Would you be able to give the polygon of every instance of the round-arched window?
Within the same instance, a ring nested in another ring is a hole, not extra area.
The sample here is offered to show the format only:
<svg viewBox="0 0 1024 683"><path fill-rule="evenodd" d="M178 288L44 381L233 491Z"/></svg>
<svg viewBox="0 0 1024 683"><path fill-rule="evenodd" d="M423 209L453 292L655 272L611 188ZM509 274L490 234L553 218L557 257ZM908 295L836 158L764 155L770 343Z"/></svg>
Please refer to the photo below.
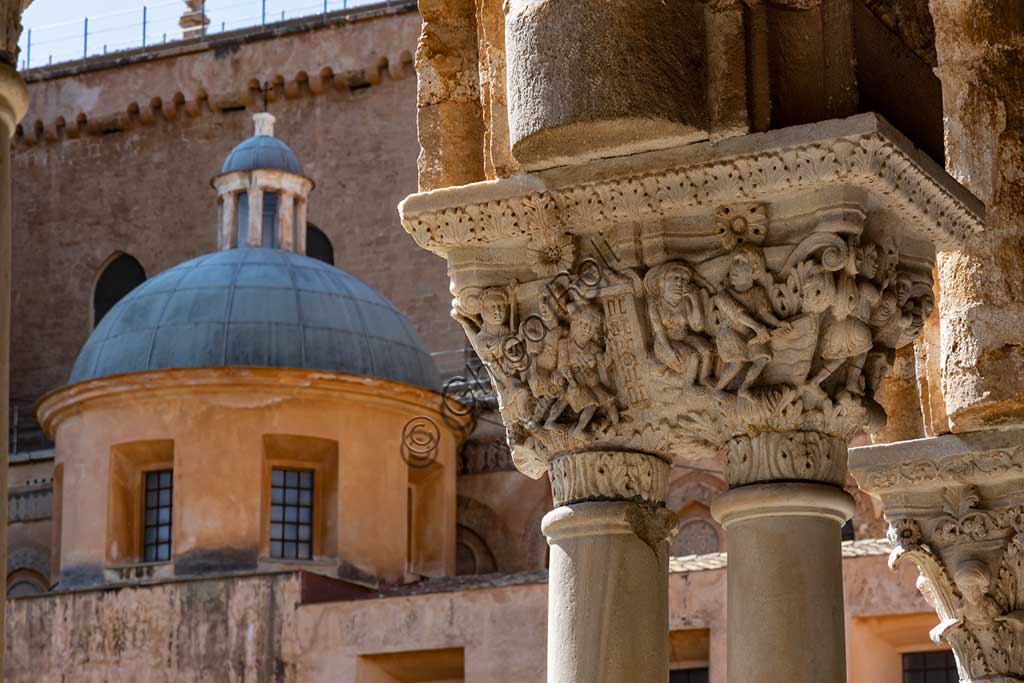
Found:
<svg viewBox="0 0 1024 683"><path fill-rule="evenodd" d="M307 224L306 243L306 255L310 257L331 265L335 265L334 251L332 243L325 233L312 224Z"/></svg>
<svg viewBox="0 0 1024 683"><path fill-rule="evenodd" d="M145 271L139 261L127 254L121 253L112 258L103 269L95 285L93 296L93 327L97 325L115 304L136 287L146 280Z"/></svg>

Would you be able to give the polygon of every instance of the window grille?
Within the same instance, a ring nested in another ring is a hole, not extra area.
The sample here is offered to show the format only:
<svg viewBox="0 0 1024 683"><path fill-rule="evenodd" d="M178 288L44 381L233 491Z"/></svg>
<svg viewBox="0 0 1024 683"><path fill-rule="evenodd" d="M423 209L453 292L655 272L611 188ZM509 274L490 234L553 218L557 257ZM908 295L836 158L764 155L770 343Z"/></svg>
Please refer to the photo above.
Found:
<svg viewBox="0 0 1024 683"><path fill-rule="evenodd" d="M310 470L289 470L274 468L271 477L270 552L271 558L309 560L312 556L314 472Z"/></svg>
<svg viewBox="0 0 1024 683"><path fill-rule="evenodd" d="M951 651L941 651L939 652L909 653L903 655L903 683L958 683L959 677L954 656Z"/></svg>
<svg viewBox="0 0 1024 683"><path fill-rule="evenodd" d="M143 561L148 562L162 562L171 560L173 481L173 470L152 471L145 474L145 502L143 544Z"/></svg>

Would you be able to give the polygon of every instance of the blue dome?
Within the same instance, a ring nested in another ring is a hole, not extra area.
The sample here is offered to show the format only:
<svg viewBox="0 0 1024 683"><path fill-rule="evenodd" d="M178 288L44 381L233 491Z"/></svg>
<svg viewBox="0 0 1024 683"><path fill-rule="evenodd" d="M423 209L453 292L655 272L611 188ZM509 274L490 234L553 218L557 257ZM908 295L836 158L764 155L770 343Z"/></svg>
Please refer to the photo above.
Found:
<svg viewBox="0 0 1024 683"><path fill-rule="evenodd" d="M279 139L269 135L257 135L246 140L234 148L225 161L222 169L222 173L257 170L261 169L280 170L299 175L304 175L303 168L297 157L290 147Z"/></svg>
<svg viewBox="0 0 1024 683"><path fill-rule="evenodd" d="M81 350L70 376L70 384L118 374L164 369L240 366L321 370L375 377L437 390L440 382L430 355L406 318L383 296L354 277L334 267L305 256L270 248L241 248L219 252L190 260L158 275L133 290L107 313Z"/></svg>

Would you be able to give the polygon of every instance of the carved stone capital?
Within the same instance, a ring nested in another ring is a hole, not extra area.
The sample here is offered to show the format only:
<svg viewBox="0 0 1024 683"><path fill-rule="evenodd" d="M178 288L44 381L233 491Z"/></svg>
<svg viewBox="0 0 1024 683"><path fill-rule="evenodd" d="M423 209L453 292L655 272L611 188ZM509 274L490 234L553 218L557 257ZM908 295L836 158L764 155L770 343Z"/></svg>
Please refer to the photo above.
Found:
<svg viewBox="0 0 1024 683"><path fill-rule="evenodd" d="M775 481L817 481L842 486L846 478L847 445L844 439L813 432L766 432L749 436L745 435L732 438L725 445L725 477L731 487Z"/></svg>
<svg viewBox="0 0 1024 683"><path fill-rule="evenodd" d="M1022 429L923 439L891 445L860 448L851 450L851 468L862 488L882 499L893 549L889 566L896 570L905 560L914 563L920 572L918 587L937 613L940 623L930 632L935 643L948 643L956 655L962 682L1019 681L1024 673L1024 449L1020 448Z"/></svg>
<svg viewBox="0 0 1024 683"><path fill-rule="evenodd" d="M550 464L549 472L554 506L587 501L614 500L630 501L649 504L664 504L667 497L671 465L660 458L646 454L629 452L585 452L567 454L555 458Z"/></svg>
<svg viewBox="0 0 1024 683"><path fill-rule="evenodd" d="M855 433L884 426L885 412L873 397L899 348L915 339L933 308L931 276L935 244L953 244L980 229L979 205L880 119L865 117L588 163L504 180L412 196L402 206L403 224L422 246L448 258L454 296L453 312L491 376L517 468L536 478L566 454L593 452L647 453L668 462L725 454L731 484L800 479L842 485L845 475L845 442Z"/></svg>

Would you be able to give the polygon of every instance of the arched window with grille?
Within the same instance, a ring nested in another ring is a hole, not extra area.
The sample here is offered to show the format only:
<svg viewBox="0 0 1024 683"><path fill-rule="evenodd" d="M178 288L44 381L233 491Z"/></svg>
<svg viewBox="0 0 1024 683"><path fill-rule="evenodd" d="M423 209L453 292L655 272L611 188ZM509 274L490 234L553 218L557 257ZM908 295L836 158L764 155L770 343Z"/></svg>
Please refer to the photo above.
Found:
<svg viewBox="0 0 1024 683"><path fill-rule="evenodd" d="M325 233L318 228L314 224L307 223L307 230L306 255L310 257L332 265L335 265L334 251L332 243Z"/></svg>
<svg viewBox="0 0 1024 683"><path fill-rule="evenodd" d="M94 289L93 298L93 327L97 325L115 304L136 287L146 281L146 274L144 269L137 259L125 253L118 253L110 258L102 269Z"/></svg>

